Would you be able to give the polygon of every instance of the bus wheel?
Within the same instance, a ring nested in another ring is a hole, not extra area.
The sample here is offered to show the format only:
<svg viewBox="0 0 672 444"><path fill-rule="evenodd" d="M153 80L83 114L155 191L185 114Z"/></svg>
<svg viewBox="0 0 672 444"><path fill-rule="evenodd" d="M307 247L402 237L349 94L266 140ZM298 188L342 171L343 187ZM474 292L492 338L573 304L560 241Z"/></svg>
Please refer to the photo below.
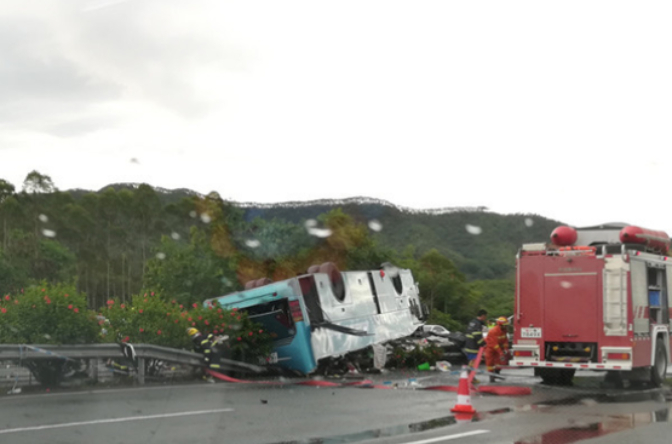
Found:
<svg viewBox="0 0 672 444"><path fill-rule="evenodd" d="M655 353L655 357L654 364L651 369L651 381L654 387L661 387L664 382L666 377L667 367L667 356L666 351L661 338L659 338L656 345Z"/></svg>
<svg viewBox="0 0 672 444"><path fill-rule="evenodd" d="M545 384L552 385L560 385L562 386L571 385L575 373L575 369L561 369L543 368L539 368L535 374L539 376Z"/></svg>

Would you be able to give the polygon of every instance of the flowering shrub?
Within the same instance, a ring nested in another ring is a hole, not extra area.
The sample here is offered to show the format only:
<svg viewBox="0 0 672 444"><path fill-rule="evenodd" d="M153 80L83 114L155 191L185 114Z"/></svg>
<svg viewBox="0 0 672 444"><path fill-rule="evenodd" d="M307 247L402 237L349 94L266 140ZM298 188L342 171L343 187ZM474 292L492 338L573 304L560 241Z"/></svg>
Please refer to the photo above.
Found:
<svg viewBox="0 0 672 444"><path fill-rule="evenodd" d="M271 350L271 339L261 326L252 322L245 313L235 310L227 310L215 305L206 307L196 303L189 306L182 305L175 300L162 298L153 292L149 291L143 294L134 296L130 302L123 303L115 299L108 300L106 306L100 311L100 315L108 320L109 324L102 320L98 321L107 331L103 340L107 342L118 341L136 343L145 343L192 350L193 346L191 339L186 332L189 327L197 328L203 334L227 335L231 338L224 347L228 355L237 360L244 356L253 359L260 356L267 356Z"/></svg>

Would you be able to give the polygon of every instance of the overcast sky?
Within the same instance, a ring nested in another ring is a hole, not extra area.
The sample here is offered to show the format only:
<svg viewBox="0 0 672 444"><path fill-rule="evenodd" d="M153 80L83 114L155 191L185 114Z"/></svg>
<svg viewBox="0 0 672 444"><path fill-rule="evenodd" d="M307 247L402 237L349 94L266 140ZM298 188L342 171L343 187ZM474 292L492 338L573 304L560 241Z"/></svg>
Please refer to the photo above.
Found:
<svg viewBox="0 0 672 444"><path fill-rule="evenodd" d="M167 188L186 187L205 193L215 189L226 199L263 202L369 196L416 208L483 205L500 212L533 212L581 226L619 220L672 232L670 203L672 148L672 2L570 1L297 1L57 0L1 0L0 19L0 177L19 186L30 169L50 175L60 189L78 188L97 189L114 182L144 182Z"/></svg>

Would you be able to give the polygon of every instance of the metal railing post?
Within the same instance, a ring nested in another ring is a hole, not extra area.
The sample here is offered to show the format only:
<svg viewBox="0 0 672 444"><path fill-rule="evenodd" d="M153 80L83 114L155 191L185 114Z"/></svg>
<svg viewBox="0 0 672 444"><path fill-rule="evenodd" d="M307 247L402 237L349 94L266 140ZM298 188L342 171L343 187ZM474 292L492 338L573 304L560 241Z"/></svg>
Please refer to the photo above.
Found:
<svg viewBox="0 0 672 444"><path fill-rule="evenodd" d="M143 384L145 383L145 358L138 358L138 375L137 380L138 378L138 383L142 385Z"/></svg>

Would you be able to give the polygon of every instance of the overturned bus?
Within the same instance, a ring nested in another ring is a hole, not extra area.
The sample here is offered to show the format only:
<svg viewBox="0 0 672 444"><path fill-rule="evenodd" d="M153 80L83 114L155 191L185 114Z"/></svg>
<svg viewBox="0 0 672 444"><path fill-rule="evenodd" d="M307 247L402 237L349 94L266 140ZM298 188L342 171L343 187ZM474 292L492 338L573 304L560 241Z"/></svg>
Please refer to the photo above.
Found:
<svg viewBox="0 0 672 444"><path fill-rule="evenodd" d="M409 336L423 323L428 314L425 306L421 305L418 288L409 269L385 268L378 270L340 272L332 262L318 266L309 267L307 274L276 282L265 279L247 282L243 291L207 300L205 304L219 303L223 308L245 310L251 319L260 324L274 339L274 349L269 362L286 369L308 374L316 370L320 360L329 357L337 357L367 348L372 345Z"/></svg>

